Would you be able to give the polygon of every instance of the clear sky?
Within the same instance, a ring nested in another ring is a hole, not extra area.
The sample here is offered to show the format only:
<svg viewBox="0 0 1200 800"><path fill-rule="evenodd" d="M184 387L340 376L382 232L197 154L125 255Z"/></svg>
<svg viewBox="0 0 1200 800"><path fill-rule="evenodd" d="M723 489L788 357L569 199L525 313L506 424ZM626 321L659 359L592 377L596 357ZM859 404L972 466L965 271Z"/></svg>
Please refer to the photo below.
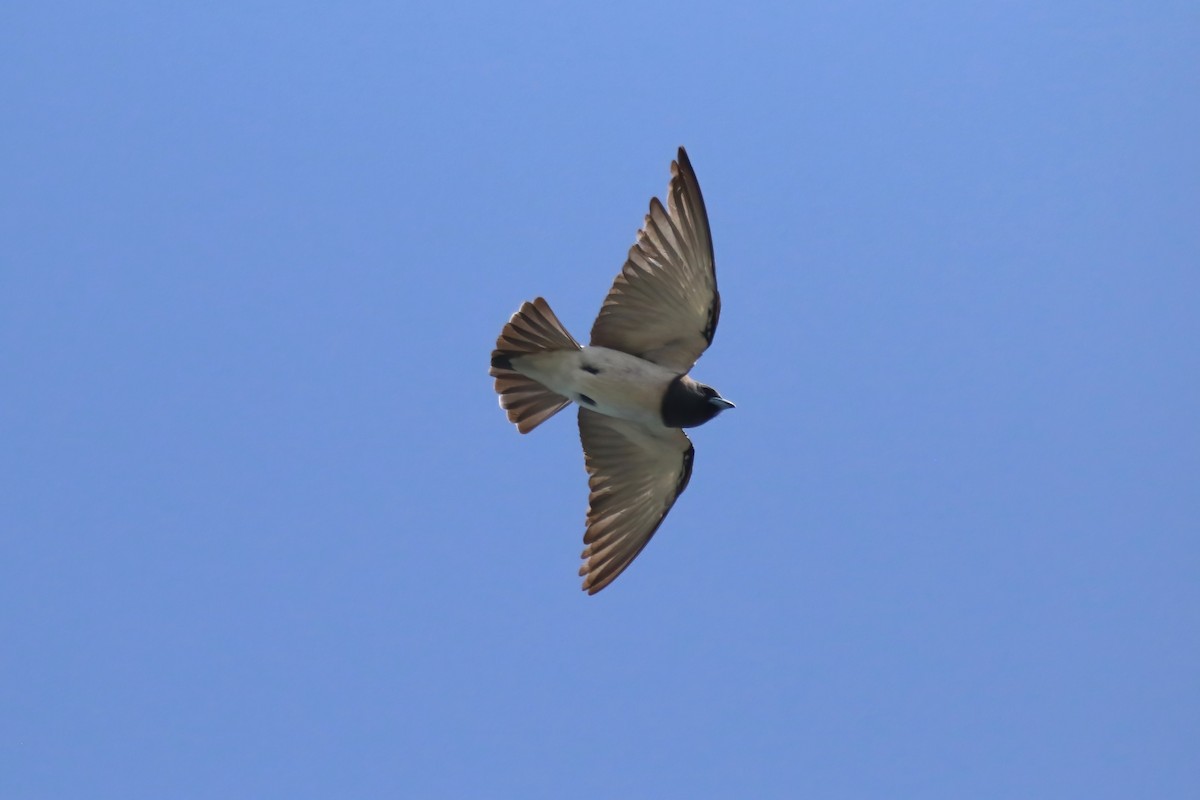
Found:
<svg viewBox="0 0 1200 800"><path fill-rule="evenodd" d="M1023 798L1197 798L1200 787L1200 13L1194 2L657 3L9 3L0 16L0 797L9 798ZM521 302L541 294L582 339L680 145L687 146L708 202L724 308L715 342L693 372L739 406L694 432L693 481L649 548L611 588L589 599L576 576L588 490L572 413L521 437L499 411L486 367L499 328Z"/></svg>

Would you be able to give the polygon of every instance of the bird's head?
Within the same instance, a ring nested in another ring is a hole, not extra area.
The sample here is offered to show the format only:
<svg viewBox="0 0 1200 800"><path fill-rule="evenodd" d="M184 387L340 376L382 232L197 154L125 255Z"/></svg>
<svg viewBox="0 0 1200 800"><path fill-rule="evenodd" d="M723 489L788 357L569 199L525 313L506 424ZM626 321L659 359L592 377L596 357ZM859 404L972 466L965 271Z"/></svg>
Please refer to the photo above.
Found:
<svg viewBox="0 0 1200 800"><path fill-rule="evenodd" d="M700 385L708 404L715 409L713 416L727 409L734 408L735 404L720 396L720 395L714 388L704 385Z"/></svg>
<svg viewBox="0 0 1200 800"><path fill-rule="evenodd" d="M670 427L686 428L698 426L710 420L726 409L733 408L734 404L724 398L714 389L684 375L675 379L668 387L663 399L662 416L664 424Z"/></svg>

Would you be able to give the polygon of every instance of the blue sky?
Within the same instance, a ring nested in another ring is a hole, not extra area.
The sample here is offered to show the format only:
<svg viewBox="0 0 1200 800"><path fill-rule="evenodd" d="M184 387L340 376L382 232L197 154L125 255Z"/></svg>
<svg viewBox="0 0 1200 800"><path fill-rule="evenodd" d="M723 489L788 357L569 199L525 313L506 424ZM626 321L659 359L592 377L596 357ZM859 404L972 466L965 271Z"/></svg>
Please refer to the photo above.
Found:
<svg viewBox="0 0 1200 800"><path fill-rule="evenodd" d="M0 795L9 798L447 797L1192 798L1200 785L1200 109L1200 14L1193 3L784 3L705 9L702 4L92 3L9 3L0 26L3 182L0 186L0 526ZM584 337L679 144L687 145L708 201L724 307L715 343L693 372L739 405L696 432L693 481L652 544L611 589L589 599L576 578L587 487L571 414L522 437L503 419L486 373L493 340L519 302L543 294L576 336Z"/></svg>

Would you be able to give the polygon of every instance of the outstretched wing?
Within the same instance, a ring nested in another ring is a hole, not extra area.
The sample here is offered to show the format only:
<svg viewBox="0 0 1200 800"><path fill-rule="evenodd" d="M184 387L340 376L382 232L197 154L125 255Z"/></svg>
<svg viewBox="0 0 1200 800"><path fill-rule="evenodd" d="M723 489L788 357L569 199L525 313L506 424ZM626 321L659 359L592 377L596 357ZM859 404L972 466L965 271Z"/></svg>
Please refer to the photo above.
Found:
<svg viewBox="0 0 1200 800"><path fill-rule="evenodd" d="M720 298L717 288L711 236L701 190L685 150L681 147L671 167L672 177L668 188L666 209L656 197L651 200L649 212L624 265L605 300L591 332L591 344L630 353L686 374L712 341L720 314Z"/></svg>
<svg viewBox="0 0 1200 800"><path fill-rule="evenodd" d="M654 534L690 479L694 450L688 437L679 429L651 430L635 423L580 408L579 427L591 489L582 557L587 561L580 569L584 590L593 595L607 586L633 561Z"/></svg>

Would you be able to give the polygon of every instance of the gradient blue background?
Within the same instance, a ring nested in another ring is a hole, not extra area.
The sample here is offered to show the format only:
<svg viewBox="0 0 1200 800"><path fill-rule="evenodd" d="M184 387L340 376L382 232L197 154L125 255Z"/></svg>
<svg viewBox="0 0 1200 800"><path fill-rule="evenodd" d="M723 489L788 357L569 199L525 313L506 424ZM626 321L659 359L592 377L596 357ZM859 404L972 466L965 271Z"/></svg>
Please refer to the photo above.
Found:
<svg viewBox="0 0 1200 800"><path fill-rule="evenodd" d="M0 524L0 796L7 798L447 797L1196 798L1200 789L1200 17L1196 3L782 3L706 9L703 4L17 3L0 12L3 139L0 223ZM591 599L577 589L586 481L572 415L522 437L503 419L485 371L495 335L518 303L542 293L578 337L586 332L680 143L688 147L708 200L725 308L714 346L694 371L739 405L695 434L695 477L657 538L616 585Z"/></svg>

